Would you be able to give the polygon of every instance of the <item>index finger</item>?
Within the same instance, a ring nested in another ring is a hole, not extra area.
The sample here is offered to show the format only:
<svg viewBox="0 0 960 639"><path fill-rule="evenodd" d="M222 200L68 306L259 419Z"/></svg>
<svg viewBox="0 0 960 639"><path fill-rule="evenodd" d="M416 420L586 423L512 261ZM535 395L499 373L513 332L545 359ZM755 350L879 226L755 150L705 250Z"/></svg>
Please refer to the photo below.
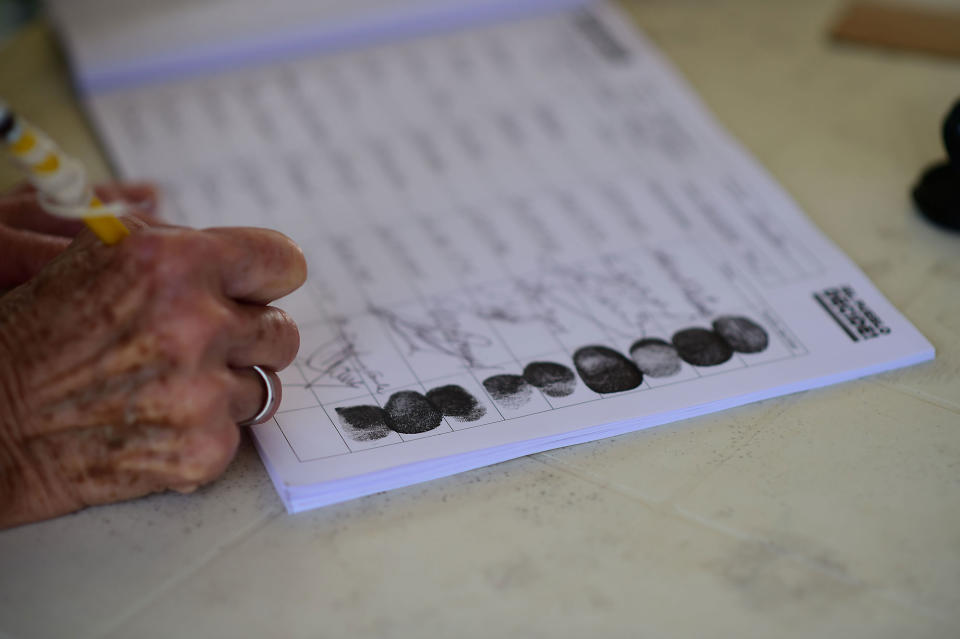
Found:
<svg viewBox="0 0 960 639"><path fill-rule="evenodd" d="M279 232L267 229L233 227L207 229L203 232L213 236L219 241L221 249L219 256L223 291L228 297L242 302L265 304L291 293L305 283L307 272L306 260L301 250L291 239Z"/></svg>

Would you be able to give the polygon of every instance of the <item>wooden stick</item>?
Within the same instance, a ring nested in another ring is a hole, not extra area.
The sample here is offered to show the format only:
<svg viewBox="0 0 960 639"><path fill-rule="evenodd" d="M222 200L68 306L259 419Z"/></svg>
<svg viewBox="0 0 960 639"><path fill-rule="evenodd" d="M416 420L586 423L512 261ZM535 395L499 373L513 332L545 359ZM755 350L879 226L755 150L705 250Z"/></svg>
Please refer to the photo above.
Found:
<svg viewBox="0 0 960 639"><path fill-rule="evenodd" d="M960 58L960 11L930 6L924 7L899 5L891 3L857 2L849 5L832 30L830 35L836 40L857 42L889 48L922 52L944 56Z"/></svg>

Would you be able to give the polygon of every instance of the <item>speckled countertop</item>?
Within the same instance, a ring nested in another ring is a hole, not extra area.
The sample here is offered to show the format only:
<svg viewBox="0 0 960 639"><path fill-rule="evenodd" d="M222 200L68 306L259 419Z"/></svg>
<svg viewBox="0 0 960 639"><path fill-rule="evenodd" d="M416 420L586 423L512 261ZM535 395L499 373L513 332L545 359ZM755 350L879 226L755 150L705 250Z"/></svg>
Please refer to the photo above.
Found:
<svg viewBox="0 0 960 639"><path fill-rule="evenodd" d="M906 193L922 166L943 154L937 137L940 118L960 90L960 62L830 45L824 34L840 3L835 0L648 0L632 4L636 17L729 128L938 349L936 362L822 390L808 392L656 429L525 458L433 482L294 516L286 516L249 442L222 480L192 496L162 495L0 533L0 636L9 637L563 637L951 637L960 625L960 236L933 229L912 213ZM107 169L74 101L48 31L38 23L0 47L0 94L15 95L19 106L104 176ZM0 186L12 183L12 171L2 168Z"/></svg>

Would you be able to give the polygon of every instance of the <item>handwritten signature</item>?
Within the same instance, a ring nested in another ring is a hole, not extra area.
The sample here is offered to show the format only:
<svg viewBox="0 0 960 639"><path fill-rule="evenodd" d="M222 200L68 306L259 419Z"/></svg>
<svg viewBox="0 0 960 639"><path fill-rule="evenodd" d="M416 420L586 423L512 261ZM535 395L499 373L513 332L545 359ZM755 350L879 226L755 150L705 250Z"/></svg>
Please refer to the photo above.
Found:
<svg viewBox="0 0 960 639"><path fill-rule="evenodd" d="M369 384L375 392L380 393L391 386L384 378L384 373L368 365L365 361L365 354L356 345L356 335L350 333L341 325L337 336L319 345L306 357L299 361L305 374L309 373L305 388L334 387L363 388Z"/></svg>

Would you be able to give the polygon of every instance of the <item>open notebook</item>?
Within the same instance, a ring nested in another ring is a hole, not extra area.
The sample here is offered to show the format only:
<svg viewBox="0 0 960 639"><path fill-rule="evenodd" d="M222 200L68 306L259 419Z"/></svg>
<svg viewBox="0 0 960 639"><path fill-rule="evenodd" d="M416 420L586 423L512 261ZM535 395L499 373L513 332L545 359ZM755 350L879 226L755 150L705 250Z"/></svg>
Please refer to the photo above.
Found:
<svg viewBox="0 0 960 639"><path fill-rule="evenodd" d="M280 303L301 326L302 348L294 366L283 372L284 400L276 419L254 429L255 440L279 493L290 511L320 506L553 448L601 438L931 359L934 349L715 121L661 56L613 5L546 1L252 2L245 0L145 3L144 15L109 11L116 0L69 0L58 13L87 106L121 175L161 181L173 221L195 225L260 225L281 229L302 244L312 270L306 287Z"/></svg>

